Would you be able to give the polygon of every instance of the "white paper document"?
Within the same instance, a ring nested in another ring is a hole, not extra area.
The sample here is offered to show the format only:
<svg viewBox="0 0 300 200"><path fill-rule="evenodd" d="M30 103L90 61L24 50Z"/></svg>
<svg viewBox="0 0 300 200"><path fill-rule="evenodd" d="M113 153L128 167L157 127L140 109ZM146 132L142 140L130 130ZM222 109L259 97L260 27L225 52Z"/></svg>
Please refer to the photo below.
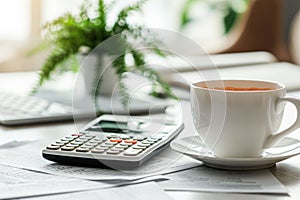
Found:
<svg viewBox="0 0 300 200"><path fill-rule="evenodd" d="M218 170L210 168L203 166L199 167L172 174L167 176L170 180L158 183L166 190L179 191L195 191L218 192L241 193L266 193L287 194L287 189L272 175L270 171L266 169L262 170L244 171L232 171Z"/></svg>
<svg viewBox="0 0 300 200"><path fill-rule="evenodd" d="M14 149L14 151L4 149L0 149L0 164L2 164L42 172L56 175L82 179L95 180L134 180L146 177L150 177L156 175L170 173L195 167L201 165L202 163L186 156L184 156L170 149L167 149L153 157L150 160L140 167L132 171L122 171L110 169L93 168L81 167L62 165L45 160L41 154L41 150L47 143L36 143L35 144L25 145Z"/></svg>
<svg viewBox="0 0 300 200"><path fill-rule="evenodd" d="M64 200L68 199L77 200L82 200L86 199L93 200L171 200L173 199L162 190L156 183L153 182L143 183L144 184L132 185L123 187L113 188L95 191L90 191L74 193L48 196L43 197L31 198L34 200Z"/></svg>
<svg viewBox="0 0 300 200"><path fill-rule="evenodd" d="M12 167L0 165L0 199L14 198L27 197L42 195L62 193L69 192L73 192L85 190L106 188L111 186L111 184L104 183L100 182L96 182L84 180L80 180L71 178L61 177L40 173L30 171Z"/></svg>
<svg viewBox="0 0 300 200"><path fill-rule="evenodd" d="M45 195L49 195L65 193L76 192L88 190L98 190L106 188L142 183L157 180L167 180L166 176L161 176L161 175L144 178L133 181L109 181L105 182L93 181L84 180L57 176L16 168L8 166L0 165L0 199L20 198L25 197L31 197Z"/></svg>

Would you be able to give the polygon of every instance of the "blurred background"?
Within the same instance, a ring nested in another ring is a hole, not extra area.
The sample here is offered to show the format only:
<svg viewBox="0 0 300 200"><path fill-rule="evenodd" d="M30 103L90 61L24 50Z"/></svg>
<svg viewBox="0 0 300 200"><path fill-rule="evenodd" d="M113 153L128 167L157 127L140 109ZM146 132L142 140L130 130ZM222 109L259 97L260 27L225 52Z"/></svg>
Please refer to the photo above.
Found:
<svg viewBox="0 0 300 200"><path fill-rule="evenodd" d="M181 32L188 36L198 43L211 54L262 50L268 51L275 55L278 59L292 62L300 64L300 16L299 12L300 6L300 1L296 0L148 0L143 7L144 15L132 20L139 20L148 27L168 29ZM0 22L1 26L0 37L0 71L18 71L37 70L41 65L46 53L28 57L28 52L38 44L41 39L41 27L48 21L50 21L66 12L78 12L79 6L84 0L9 0L11 1L0 1ZM187 52L191 54L197 54L197 52Z"/></svg>

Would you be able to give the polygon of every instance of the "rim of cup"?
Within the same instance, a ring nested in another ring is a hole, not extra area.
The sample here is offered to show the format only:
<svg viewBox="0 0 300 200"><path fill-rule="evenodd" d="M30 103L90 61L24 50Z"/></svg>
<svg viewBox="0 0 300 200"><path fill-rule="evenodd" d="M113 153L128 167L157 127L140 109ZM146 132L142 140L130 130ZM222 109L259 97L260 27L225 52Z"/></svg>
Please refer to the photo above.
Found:
<svg viewBox="0 0 300 200"><path fill-rule="evenodd" d="M204 90L211 91L221 92L232 93L256 93L271 92L278 91L286 89L286 87L284 84L274 81L265 80L247 79L224 79L220 80L210 80L195 82L191 84L191 88ZM223 88L226 87L231 86L229 87L243 88L247 89L248 88L258 88L255 90L225 90L220 88ZM237 85L236 81L237 82L239 82L245 84L243 85ZM258 85L260 84L265 84L263 85ZM267 89L262 89L264 88L269 88ZM230 83L231 81L231 85L229 85ZM261 90L258 89L261 88Z"/></svg>

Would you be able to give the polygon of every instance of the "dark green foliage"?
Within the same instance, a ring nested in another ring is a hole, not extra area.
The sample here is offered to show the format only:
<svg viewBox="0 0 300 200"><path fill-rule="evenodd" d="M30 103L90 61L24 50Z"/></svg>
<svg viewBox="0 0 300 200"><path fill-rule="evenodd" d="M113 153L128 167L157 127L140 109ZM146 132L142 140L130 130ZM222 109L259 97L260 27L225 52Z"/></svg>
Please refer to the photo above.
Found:
<svg viewBox="0 0 300 200"><path fill-rule="evenodd" d="M131 25L128 19L134 12L141 12L141 7L146 0L137 1L121 9L118 14L116 19L112 25L108 25L107 20L108 15L111 8L119 2L117 0L108 5L105 4L104 0L99 0L96 2L87 0L82 4L79 16L67 13L51 22L46 24L43 28L45 36L45 42L43 46L46 44L51 48L51 52L41 68L39 81L34 90L35 92L47 80L51 79L54 73L70 71L77 72L79 65L77 60L77 55L81 53L82 48L86 48L89 52L102 42L115 35L121 33L124 38L125 46L123 54L112 63L119 80L119 86L120 92L123 96L123 103L126 103L128 96L126 88L122 81L122 74L129 71L135 71L139 72L150 80L156 86L153 88L158 88L164 92L169 97L174 97L168 85L160 79L158 75L154 71L149 68L145 67L144 54L143 50L135 50L126 39L131 38L142 42L144 46L147 46L152 53L162 56L165 54L160 51L157 45L157 40L142 27ZM133 69L129 69L125 62L125 55L129 53L133 55L135 63ZM99 91L101 80L97 84L93 91L96 95ZM154 90L152 93L155 94Z"/></svg>
<svg viewBox="0 0 300 200"><path fill-rule="evenodd" d="M228 7L228 11L224 17L223 19L224 27L225 34L229 33L232 28L236 22L238 18L239 14L239 13L235 11L232 7Z"/></svg>

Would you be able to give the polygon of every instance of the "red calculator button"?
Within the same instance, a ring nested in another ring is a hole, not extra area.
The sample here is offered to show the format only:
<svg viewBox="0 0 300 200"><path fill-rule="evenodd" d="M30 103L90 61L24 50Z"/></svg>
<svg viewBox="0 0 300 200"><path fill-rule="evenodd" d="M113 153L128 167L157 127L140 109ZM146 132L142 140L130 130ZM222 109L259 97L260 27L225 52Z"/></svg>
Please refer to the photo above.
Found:
<svg viewBox="0 0 300 200"><path fill-rule="evenodd" d="M108 141L113 142L121 143L123 140L121 139L111 139Z"/></svg>
<svg viewBox="0 0 300 200"><path fill-rule="evenodd" d="M136 144L137 142L137 140L126 140L123 142L127 143Z"/></svg>
<svg viewBox="0 0 300 200"><path fill-rule="evenodd" d="M73 134L70 136L78 136L79 137L84 135L82 134Z"/></svg>

